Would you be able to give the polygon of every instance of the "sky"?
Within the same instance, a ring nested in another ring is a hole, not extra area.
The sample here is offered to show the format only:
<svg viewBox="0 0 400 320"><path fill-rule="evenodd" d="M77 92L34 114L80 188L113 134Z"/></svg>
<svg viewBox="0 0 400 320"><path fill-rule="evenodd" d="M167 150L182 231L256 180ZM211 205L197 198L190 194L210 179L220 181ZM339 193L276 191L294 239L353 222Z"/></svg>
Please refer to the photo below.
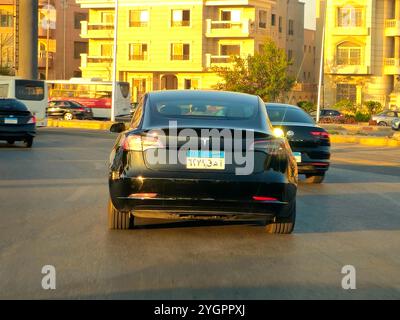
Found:
<svg viewBox="0 0 400 320"><path fill-rule="evenodd" d="M305 8L305 28L310 29L315 29L316 8L316 0L301 0L299 1L304 2L306 3Z"/></svg>

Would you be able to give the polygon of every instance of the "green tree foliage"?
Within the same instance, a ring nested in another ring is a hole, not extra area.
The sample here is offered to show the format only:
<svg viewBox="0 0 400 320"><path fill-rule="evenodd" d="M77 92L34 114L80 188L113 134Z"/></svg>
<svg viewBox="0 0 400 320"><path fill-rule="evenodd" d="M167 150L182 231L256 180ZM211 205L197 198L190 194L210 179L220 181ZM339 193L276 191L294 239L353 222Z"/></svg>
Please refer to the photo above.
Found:
<svg viewBox="0 0 400 320"><path fill-rule="evenodd" d="M294 78L288 75L288 67L293 63L287 60L286 52L282 49L278 48L272 40L268 40L264 45L261 51L253 56L249 55L247 58L237 57L232 57L232 63L231 67L220 68L214 68L214 70L224 81L217 84L216 89L223 90L240 92L252 94L260 96L263 100L272 102L281 100L286 92L291 90L295 82Z"/></svg>
<svg viewBox="0 0 400 320"><path fill-rule="evenodd" d="M309 101L301 101L297 103L297 106L301 108L306 112L309 113L317 109L314 103Z"/></svg>

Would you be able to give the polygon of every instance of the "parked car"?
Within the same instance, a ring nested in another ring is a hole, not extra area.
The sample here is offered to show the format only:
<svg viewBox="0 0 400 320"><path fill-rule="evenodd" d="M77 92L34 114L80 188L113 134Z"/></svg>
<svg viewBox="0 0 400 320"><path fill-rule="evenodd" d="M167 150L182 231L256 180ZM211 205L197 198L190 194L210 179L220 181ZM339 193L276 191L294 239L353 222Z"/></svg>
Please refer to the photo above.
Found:
<svg viewBox="0 0 400 320"><path fill-rule="evenodd" d="M46 110L46 115L49 117L54 117L61 118L65 120L82 119L80 120L89 119L93 119L93 114L92 109L88 108L81 104L75 101L67 100L51 100Z"/></svg>
<svg viewBox="0 0 400 320"><path fill-rule="evenodd" d="M323 109L321 110L320 111L320 120L331 120L332 122L344 120L345 117L340 111L332 109ZM310 114L315 121L316 119L317 111L312 111Z"/></svg>
<svg viewBox="0 0 400 320"><path fill-rule="evenodd" d="M376 121L376 123L380 126L389 126L395 118L396 118L400 117L400 111L397 111L387 110L375 115L373 115L371 119L372 121Z"/></svg>
<svg viewBox="0 0 400 320"><path fill-rule="evenodd" d="M266 230L270 233L291 233L294 228L296 213L297 166L289 145L285 139L275 137L265 109L264 102L257 96L229 92L176 90L147 93L138 107L129 129L125 131L125 123L115 123L109 131L120 133L110 155L109 186L110 197L108 211L109 225L110 229L127 229L135 225L135 217L168 218L190 220L211 220L258 219L266 221ZM236 157L248 155L249 164L253 160L253 169L245 174L238 174L244 165ZM228 133L229 137L213 136L205 134L203 130ZM234 136L235 130L239 130L243 134ZM254 139L248 138L253 133ZM214 148L214 141L219 148ZM156 155L162 159L155 159Z"/></svg>
<svg viewBox="0 0 400 320"><path fill-rule="evenodd" d="M400 118L396 118L392 121L391 125L393 130L399 131L400 129Z"/></svg>
<svg viewBox="0 0 400 320"><path fill-rule="evenodd" d="M322 183L329 168L330 164L330 138L328 132L323 128L318 126L312 118L304 111L300 108L296 106L285 104L271 103L267 103L266 107L269 118L273 126L282 130L282 134L287 138L294 155L296 157L298 168L298 173L306 175L306 181L310 183Z"/></svg>
<svg viewBox="0 0 400 320"><path fill-rule="evenodd" d="M0 140L7 141L8 144L13 144L17 141L23 141L26 147L28 148L32 147L34 138L36 134L36 118L28 109L25 104L15 99L0 99Z"/></svg>

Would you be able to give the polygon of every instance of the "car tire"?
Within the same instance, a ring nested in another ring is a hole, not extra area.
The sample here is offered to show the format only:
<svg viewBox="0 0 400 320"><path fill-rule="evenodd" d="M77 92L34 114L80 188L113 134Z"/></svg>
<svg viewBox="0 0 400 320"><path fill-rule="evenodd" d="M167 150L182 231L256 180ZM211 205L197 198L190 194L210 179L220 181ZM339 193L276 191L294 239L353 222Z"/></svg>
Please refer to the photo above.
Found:
<svg viewBox="0 0 400 320"><path fill-rule="evenodd" d="M305 178L306 183L316 184L320 184L324 181L325 177L325 174L321 175L306 175L306 180Z"/></svg>
<svg viewBox="0 0 400 320"><path fill-rule="evenodd" d="M385 122L383 121L379 121L381 122L378 122L378 126L387 126L389 125Z"/></svg>
<svg viewBox="0 0 400 320"><path fill-rule="evenodd" d="M73 120L74 117L72 113L68 112L64 114L63 119L69 121Z"/></svg>
<svg viewBox="0 0 400 320"><path fill-rule="evenodd" d="M7 143L10 145L12 145L16 142L13 140L7 140Z"/></svg>
<svg viewBox="0 0 400 320"><path fill-rule="evenodd" d="M295 226L296 214L296 201L294 200L284 208L281 210L290 211L287 213L287 217L283 218L278 218L280 217L275 218L275 220L270 222L267 222L266 227L266 229L267 233L272 234L291 234L293 231Z"/></svg>
<svg viewBox="0 0 400 320"><path fill-rule="evenodd" d="M125 230L130 229L131 225L133 225L133 221L134 217L128 212L120 211L115 208L111 200L112 199L109 199L108 208L108 223L109 229L114 230Z"/></svg>
<svg viewBox="0 0 400 320"><path fill-rule="evenodd" d="M33 138L31 137L24 140L26 149L27 148L31 148L33 144Z"/></svg>

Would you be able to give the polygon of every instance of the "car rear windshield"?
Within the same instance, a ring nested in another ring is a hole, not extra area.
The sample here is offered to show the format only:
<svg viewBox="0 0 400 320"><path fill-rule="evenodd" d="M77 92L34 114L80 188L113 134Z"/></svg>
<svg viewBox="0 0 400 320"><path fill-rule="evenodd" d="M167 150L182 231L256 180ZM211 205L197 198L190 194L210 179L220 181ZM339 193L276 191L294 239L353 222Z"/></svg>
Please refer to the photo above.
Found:
<svg viewBox="0 0 400 320"><path fill-rule="evenodd" d="M258 107L258 104L241 103L240 99L237 101L211 98L198 98L200 97L192 98L179 97L173 100L171 99L152 101L152 108L160 115L171 118L191 118L240 119L249 119L256 115Z"/></svg>
<svg viewBox="0 0 400 320"><path fill-rule="evenodd" d="M9 110L16 111L26 111L28 110L26 106L22 103L16 100L8 99L0 99L0 111L11 111Z"/></svg>
<svg viewBox="0 0 400 320"><path fill-rule="evenodd" d="M288 122L299 123L314 124L314 120L305 112L300 109L295 108L288 106L289 107L281 106L267 105L267 112L271 122L273 123L280 122Z"/></svg>

